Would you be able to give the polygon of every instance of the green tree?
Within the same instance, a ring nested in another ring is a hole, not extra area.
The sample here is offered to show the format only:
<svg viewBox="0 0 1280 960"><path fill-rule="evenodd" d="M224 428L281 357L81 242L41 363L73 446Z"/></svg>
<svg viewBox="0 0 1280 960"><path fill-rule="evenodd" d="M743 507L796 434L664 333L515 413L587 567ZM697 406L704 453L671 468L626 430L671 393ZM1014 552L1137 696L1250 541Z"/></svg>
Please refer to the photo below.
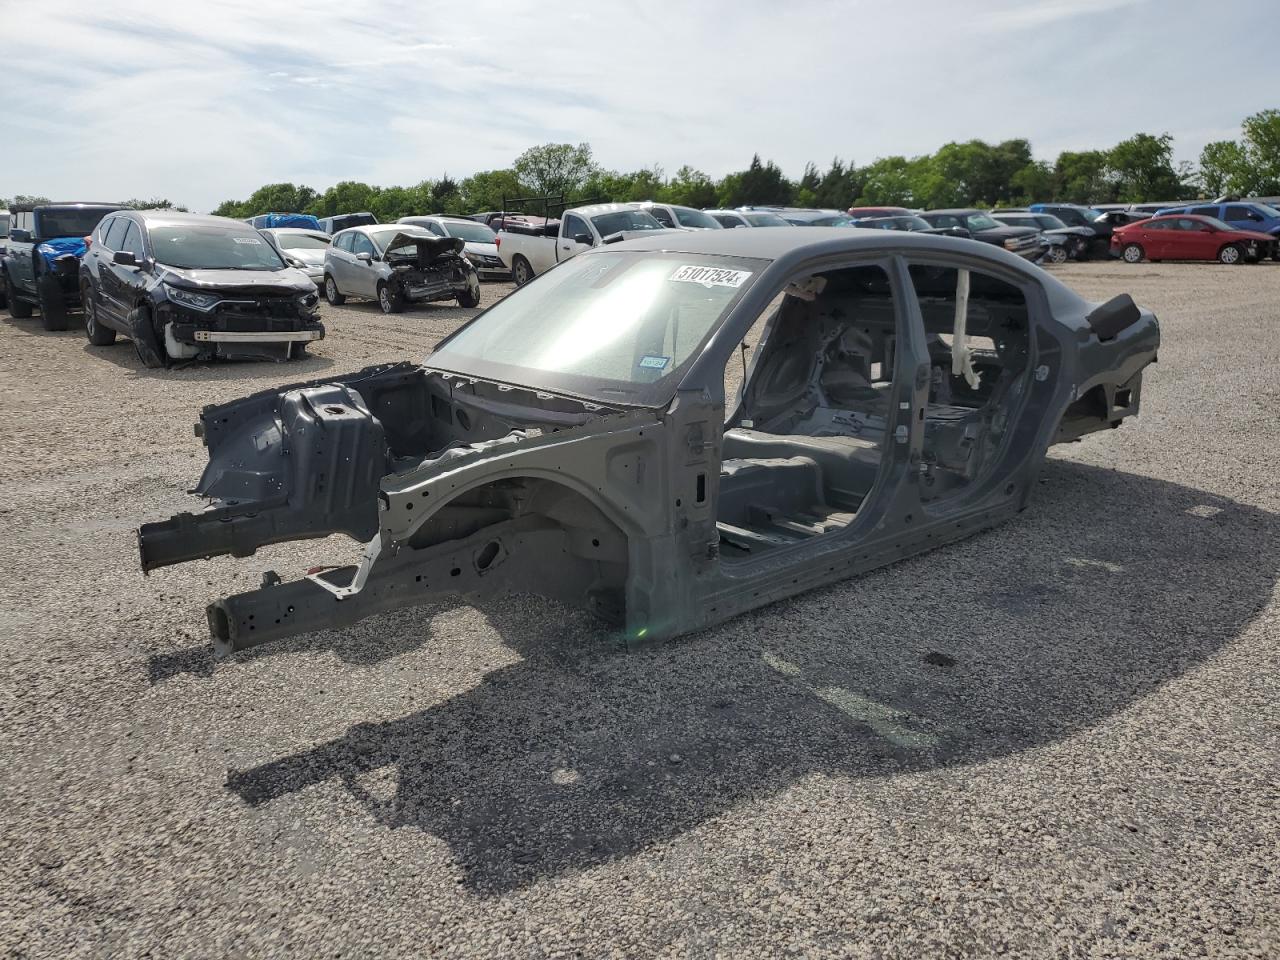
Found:
<svg viewBox="0 0 1280 960"><path fill-rule="evenodd" d="M792 202L796 187L772 161L762 163L757 153L746 170L727 175L718 186L719 204L729 207L744 205L785 205Z"/></svg>
<svg viewBox="0 0 1280 960"><path fill-rule="evenodd" d="M1044 161L1031 161L1012 174L1010 181L1010 198L1013 204L1023 205L1054 199L1054 170Z"/></svg>
<svg viewBox="0 0 1280 960"><path fill-rule="evenodd" d="M434 182L431 187L431 212L436 213L459 213L462 197L459 184L446 174L439 180Z"/></svg>
<svg viewBox="0 0 1280 960"><path fill-rule="evenodd" d="M322 194L313 197L312 201L308 206L310 212L319 217L326 217L355 212L374 212L378 202L377 197L381 189L362 182L352 181L342 181L325 190ZM253 212L266 212L264 209ZM281 209L276 206L270 209Z"/></svg>
<svg viewBox="0 0 1280 960"><path fill-rule="evenodd" d="M1172 137L1167 133L1157 136L1139 133L1117 144L1107 152L1107 165L1115 188L1111 198L1123 202L1139 202L1181 197L1185 187L1172 163Z"/></svg>
<svg viewBox="0 0 1280 960"><path fill-rule="evenodd" d="M716 185L707 174L688 165L684 165L677 170L675 175L666 185L659 195L664 201L701 209L714 206L717 201Z"/></svg>
<svg viewBox="0 0 1280 960"><path fill-rule="evenodd" d="M568 196L577 192L598 167L593 158L591 146L586 142L576 145L551 143L529 148L514 161L513 168L520 181L537 194Z"/></svg>
<svg viewBox="0 0 1280 960"><path fill-rule="evenodd" d="M1115 185L1110 176L1107 154L1103 151L1092 150L1076 152L1065 151L1059 154L1054 167L1054 198L1060 201L1079 203L1114 202Z"/></svg>
<svg viewBox="0 0 1280 960"><path fill-rule="evenodd" d="M1249 116L1243 123L1243 148L1246 159L1249 182L1245 191L1254 194L1272 195L1280 193L1280 110L1271 109Z"/></svg>
<svg viewBox="0 0 1280 960"><path fill-rule="evenodd" d="M915 206L916 202L912 187L912 180L918 174L919 159L909 160L901 155L878 158L866 167L861 169L862 185L861 191L852 204L856 206L878 206L882 205Z"/></svg>
<svg viewBox="0 0 1280 960"><path fill-rule="evenodd" d="M1206 144L1201 153L1199 161L1199 173L1200 183L1207 196L1214 197L1226 194L1243 194L1248 192L1252 176L1249 159L1242 145L1235 141L1217 141Z"/></svg>
<svg viewBox="0 0 1280 960"><path fill-rule="evenodd" d="M529 191L520 181L514 169L500 169L478 172L462 180L460 185L461 207L471 213L489 210L501 210L503 198L513 198L526 195Z"/></svg>

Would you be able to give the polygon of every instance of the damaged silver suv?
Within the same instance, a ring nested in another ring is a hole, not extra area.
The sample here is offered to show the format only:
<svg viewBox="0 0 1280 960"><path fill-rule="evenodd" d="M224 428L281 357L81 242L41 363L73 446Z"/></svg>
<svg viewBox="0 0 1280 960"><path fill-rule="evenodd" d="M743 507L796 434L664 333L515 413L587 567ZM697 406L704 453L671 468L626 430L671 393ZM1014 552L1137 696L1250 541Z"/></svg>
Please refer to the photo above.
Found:
<svg viewBox="0 0 1280 960"><path fill-rule="evenodd" d="M143 570L218 555L248 556L263 544L343 533L366 544L361 563L286 581L269 572L261 589L217 600L206 611L216 651L223 653L455 594L477 597L515 591L539 593L594 612L628 645L670 637L990 528L1027 505L1048 445L1119 425L1138 412L1143 374L1160 344L1157 319L1124 295L1101 305L1088 303L1039 268L988 244L917 233L796 228L667 233L595 248L538 277L444 339L426 361L374 367L204 408L198 427L211 458L195 492L213 501L205 511L142 526L139 540ZM748 333L763 329L739 389Z"/></svg>
<svg viewBox="0 0 1280 960"><path fill-rule="evenodd" d="M326 298L331 305L341 305L349 296L376 300L384 313L398 313L408 304L455 299L460 306L471 308L480 304L480 281L475 268L464 254L465 242L460 238L438 237L422 227L401 224L352 227L337 233L325 254L323 283Z"/></svg>

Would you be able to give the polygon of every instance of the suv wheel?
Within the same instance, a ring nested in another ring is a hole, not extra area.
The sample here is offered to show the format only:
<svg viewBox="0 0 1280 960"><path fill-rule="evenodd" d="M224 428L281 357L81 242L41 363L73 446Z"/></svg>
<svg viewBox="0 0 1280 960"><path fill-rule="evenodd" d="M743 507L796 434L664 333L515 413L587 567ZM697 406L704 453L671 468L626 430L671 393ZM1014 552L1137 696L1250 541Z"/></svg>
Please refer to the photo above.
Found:
<svg viewBox="0 0 1280 960"><path fill-rule="evenodd" d="M86 336L90 344L97 346L108 346L116 342L117 334L115 330L98 323L96 315L96 304L91 284L85 281L81 288L81 298L84 312Z"/></svg>
<svg viewBox="0 0 1280 960"><path fill-rule="evenodd" d="M513 258L512 265L512 269L513 279L516 286L521 286L530 281L534 275L530 265L523 256L517 255Z"/></svg>
<svg viewBox="0 0 1280 960"><path fill-rule="evenodd" d="M339 306L345 302L345 296L340 293L332 276L326 275L324 281L324 288L326 300L330 305Z"/></svg>
<svg viewBox="0 0 1280 960"><path fill-rule="evenodd" d="M64 293L56 277L47 273L41 275L37 281L37 293L43 328L47 331L62 331L67 329L68 321Z"/></svg>
<svg viewBox="0 0 1280 960"><path fill-rule="evenodd" d="M0 309L5 309L8 305L8 289L4 270L0 268Z"/></svg>
<svg viewBox="0 0 1280 960"><path fill-rule="evenodd" d="M480 301L480 287L477 274L473 272L468 275L468 282L467 289L457 295L457 302L460 307L467 308L473 308L477 307Z"/></svg>
<svg viewBox="0 0 1280 960"><path fill-rule="evenodd" d="M168 355L163 342L156 335L150 310L144 306L134 308L129 315L128 327L132 331L131 338L138 356L143 366L153 370L168 366Z"/></svg>
<svg viewBox="0 0 1280 960"><path fill-rule="evenodd" d="M8 302L8 311L13 318L20 319L30 318L33 314L32 304L19 296L16 286L11 288L6 274L5 281L5 286Z"/></svg>
<svg viewBox="0 0 1280 960"><path fill-rule="evenodd" d="M1069 258L1065 247L1059 245L1055 245L1050 247L1046 255L1047 261L1054 264L1060 264L1066 262Z"/></svg>
<svg viewBox="0 0 1280 960"><path fill-rule="evenodd" d="M402 312L404 305L404 298L398 289L394 290L384 281L380 281L377 290L377 296L379 304L384 314L392 314Z"/></svg>

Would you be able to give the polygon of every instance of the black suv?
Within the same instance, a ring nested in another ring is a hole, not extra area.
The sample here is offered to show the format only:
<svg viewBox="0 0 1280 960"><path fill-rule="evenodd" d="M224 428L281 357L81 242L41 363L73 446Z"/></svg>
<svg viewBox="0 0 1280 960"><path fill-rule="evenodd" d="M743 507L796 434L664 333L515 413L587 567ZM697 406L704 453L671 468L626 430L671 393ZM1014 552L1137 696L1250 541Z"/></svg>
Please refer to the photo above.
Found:
<svg viewBox="0 0 1280 960"><path fill-rule="evenodd" d="M87 339L96 346L111 345L119 332L132 339L141 361L148 367L168 366L173 362L217 357L286 360L304 351L306 344L324 337L324 329L315 312L318 300L315 285L296 261L287 262L257 230L242 221L219 217L156 210L118 212L97 226L79 270Z"/></svg>
<svg viewBox="0 0 1280 960"><path fill-rule="evenodd" d="M975 209L961 208L957 209L940 209L927 211L920 215L933 227L950 229L963 236L965 231L973 239L999 246L1028 260L1037 261L1044 255L1049 245L1041 240L1039 230L1023 227L1006 226L997 222L990 215Z"/></svg>
<svg viewBox="0 0 1280 960"><path fill-rule="evenodd" d="M121 204L67 203L14 205L9 208L8 237L0 263L0 305L6 305L14 318L29 318L37 306L40 310L43 327L51 331L67 329L68 310L79 306L79 261L85 250L85 239L106 215L122 209Z"/></svg>

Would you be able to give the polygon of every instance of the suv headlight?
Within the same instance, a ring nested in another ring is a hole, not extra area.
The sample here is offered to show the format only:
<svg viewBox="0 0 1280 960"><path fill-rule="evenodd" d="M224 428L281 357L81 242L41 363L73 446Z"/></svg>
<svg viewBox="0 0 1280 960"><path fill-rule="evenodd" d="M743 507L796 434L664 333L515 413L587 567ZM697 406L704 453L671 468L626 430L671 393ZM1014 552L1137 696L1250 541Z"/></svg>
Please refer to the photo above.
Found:
<svg viewBox="0 0 1280 960"><path fill-rule="evenodd" d="M216 295L194 291L165 284L166 295L173 302L181 306L204 312L210 312L222 299Z"/></svg>

